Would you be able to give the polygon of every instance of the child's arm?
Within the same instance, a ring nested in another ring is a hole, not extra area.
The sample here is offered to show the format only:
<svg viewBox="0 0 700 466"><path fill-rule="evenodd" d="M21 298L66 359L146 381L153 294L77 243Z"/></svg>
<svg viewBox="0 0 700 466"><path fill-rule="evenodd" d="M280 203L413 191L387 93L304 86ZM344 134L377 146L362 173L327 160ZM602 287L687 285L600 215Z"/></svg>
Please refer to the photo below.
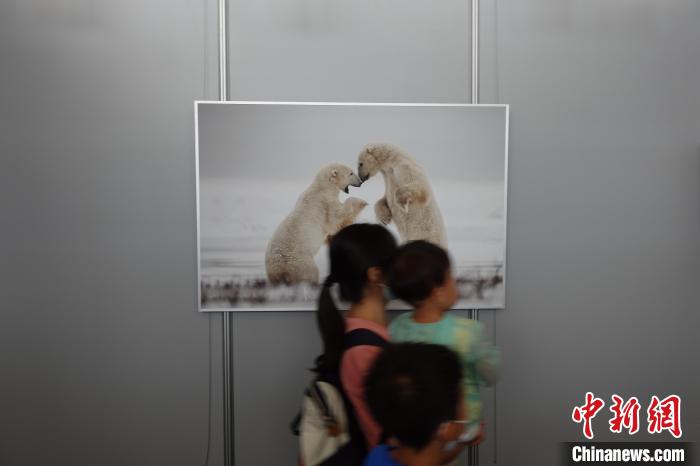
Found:
<svg viewBox="0 0 700 466"><path fill-rule="evenodd" d="M500 350L496 347L490 344L483 336L483 327L480 326L474 349L476 354L475 365L480 378L490 385L495 384L498 380L500 376Z"/></svg>

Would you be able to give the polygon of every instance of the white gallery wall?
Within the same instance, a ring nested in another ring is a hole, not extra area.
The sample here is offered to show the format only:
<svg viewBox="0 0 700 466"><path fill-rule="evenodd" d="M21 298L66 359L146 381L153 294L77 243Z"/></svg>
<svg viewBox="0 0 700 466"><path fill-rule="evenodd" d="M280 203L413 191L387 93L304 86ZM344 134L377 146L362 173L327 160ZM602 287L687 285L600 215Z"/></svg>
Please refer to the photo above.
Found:
<svg viewBox="0 0 700 466"><path fill-rule="evenodd" d="M211 427L210 465L222 464L220 316L196 313L193 100L217 98L216 6L214 2L126 1L112 4L87 0L25 2L13 0L0 3L0 207L3 239L0 250L0 464L203 465L207 456L207 425ZM507 310L479 313L503 352L503 379L496 389L485 390L489 435L480 452L481 464L557 464L559 442L580 438L580 427L570 421L571 408L588 390L605 399L614 392L643 399L673 391L684 397L683 428L686 440L696 441L700 432L698 353L700 255L700 6L697 1L481 0L481 102L511 104ZM469 10L466 2L281 0L248 2L230 0L230 99L263 100L469 102ZM234 314L235 458L238 466L295 464L295 440L287 431L319 344L312 313ZM599 428L600 440L617 438Z"/></svg>
<svg viewBox="0 0 700 466"><path fill-rule="evenodd" d="M192 100L216 95L216 61L205 71L206 55L215 56L215 4L209 5L210 25L205 35L205 10L202 2L131 1L103 2L84 0L0 1L0 218L0 465L204 465L207 444L209 321L196 313L193 130ZM221 464L220 395L214 392L212 464ZM220 354L218 337L214 336L214 355ZM218 376L220 363L214 362L213 372Z"/></svg>

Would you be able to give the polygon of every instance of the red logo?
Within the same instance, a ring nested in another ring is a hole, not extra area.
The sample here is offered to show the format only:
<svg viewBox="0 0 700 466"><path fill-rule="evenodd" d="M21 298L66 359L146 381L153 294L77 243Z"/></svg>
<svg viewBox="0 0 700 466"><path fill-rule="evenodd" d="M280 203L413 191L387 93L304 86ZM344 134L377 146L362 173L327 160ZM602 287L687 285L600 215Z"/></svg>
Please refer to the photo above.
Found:
<svg viewBox="0 0 700 466"><path fill-rule="evenodd" d="M639 428L639 415L640 405L638 399L635 397L631 397L627 402L623 404L623 399L617 395L612 395L613 404L610 409L614 416L609 422L611 432L620 433L623 427L627 429L629 434L632 435L638 432Z"/></svg>
<svg viewBox="0 0 700 466"><path fill-rule="evenodd" d="M601 409L603 408L604 404L603 400L595 397L592 392L586 392L586 403L582 406L576 406L572 413L572 418L574 422L579 423L583 422L583 432L587 439L592 439L594 437L592 429L592 420Z"/></svg>
<svg viewBox="0 0 700 466"><path fill-rule="evenodd" d="M676 438L680 438L682 434L681 423L681 398L676 395L669 395L661 401L655 394L651 399L647 411L647 431L651 434L667 431ZM639 414L641 406L636 397L631 397L626 401L616 393L611 396L612 403L609 409L613 415L608 422L610 431L614 433L621 433L625 428L629 435L635 435L640 429ZM593 392L586 392L585 403L580 406L575 406L572 412L572 420L577 423L582 424L583 434L588 439L594 439L592 420L605 405L603 400L594 396Z"/></svg>
<svg viewBox="0 0 700 466"><path fill-rule="evenodd" d="M654 395L651 399L650 404L647 410L648 420L648 433L659 433L667 429L675 438L680 438L682 434L680 419L680 414L681 398L676 395L671 395L660 401L658 397Z"/></svg>

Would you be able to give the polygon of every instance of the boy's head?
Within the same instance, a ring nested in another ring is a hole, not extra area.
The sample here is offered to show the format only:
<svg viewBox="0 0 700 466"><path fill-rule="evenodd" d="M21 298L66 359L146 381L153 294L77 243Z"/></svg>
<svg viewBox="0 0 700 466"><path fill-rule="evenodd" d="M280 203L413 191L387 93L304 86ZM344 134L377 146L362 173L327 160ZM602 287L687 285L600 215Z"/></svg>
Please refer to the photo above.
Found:
<svg viewBox="0 0 700 466"><path fill-rule="evenodd" d="M439 345L420 343L398 343L389 345L376 359L366 378L365 385L367 403L374 417L382 428L386 436L396 439L401 445L420 451L434 439L444 442L454 440L462 433L461 425L449 422L462 417L462 401L461 384L462 374L460 362L456 354L446 347Z"/></svg>
<svg viewBox="0 0 700 466"><path fill-rule="evenodd" d="M387 283L396 297L415 307L427 301L431 302L446 310L453 306L458 298L458 292L455 281L452 275L450 260L446 251L433 243L421 240L409 242L398 248L391 262L387 275Z"/></svg>

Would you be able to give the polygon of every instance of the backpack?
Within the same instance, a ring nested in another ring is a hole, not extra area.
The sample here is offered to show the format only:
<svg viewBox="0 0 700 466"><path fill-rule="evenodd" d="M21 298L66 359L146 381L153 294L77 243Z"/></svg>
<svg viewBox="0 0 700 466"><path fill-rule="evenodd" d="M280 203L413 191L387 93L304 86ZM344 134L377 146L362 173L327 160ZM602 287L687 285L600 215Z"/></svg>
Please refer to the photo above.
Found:
<svg viewBox="0 0 700 466"><path fill-rule="evenodd" d="M305 391L300 411L291 423L292 433L299 437L300 463L304 466L358 466L362 464L368 452L363 434L358 425L351 402L343 390L339 370L317 374ZM343 352L353 347L364 345L383 347L389 343L377 334L367 329L359 328L345 334Z"/></svg>

